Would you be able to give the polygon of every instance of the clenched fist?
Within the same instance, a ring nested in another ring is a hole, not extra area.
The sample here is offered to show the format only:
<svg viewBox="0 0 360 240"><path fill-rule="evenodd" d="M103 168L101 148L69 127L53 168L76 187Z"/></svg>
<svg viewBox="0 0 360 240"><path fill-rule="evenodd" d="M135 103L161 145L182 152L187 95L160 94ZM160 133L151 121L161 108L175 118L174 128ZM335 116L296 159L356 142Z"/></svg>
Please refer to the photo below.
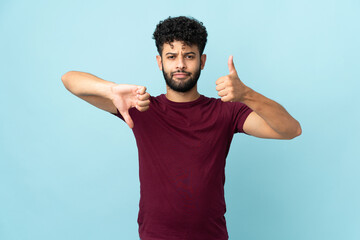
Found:
<svg viewBox="0 0 360 240"><path fill-rule="evenodd" d="M219 78L216 82L216 90L218 91L218 95L220 96L222 101L227 102L242 102L248 89L248 87L244 84L242 82L238 76L238 75L233 62L233 56L230 56L228 60L229 73L230 74Z"/></svg>
<svg viewBox="0 0 360 240"><path fill-rule="evenodd" d="M112 87L112 101L115 106L119 111L130 128L133 128L134 126L133 120L131 118L128 111L130 108L135 107L141 112L146 111L149 107L150 102L149 97L150 99L150 94L146 92L146 87L142 86L125 84L117 84Z"/></svg>

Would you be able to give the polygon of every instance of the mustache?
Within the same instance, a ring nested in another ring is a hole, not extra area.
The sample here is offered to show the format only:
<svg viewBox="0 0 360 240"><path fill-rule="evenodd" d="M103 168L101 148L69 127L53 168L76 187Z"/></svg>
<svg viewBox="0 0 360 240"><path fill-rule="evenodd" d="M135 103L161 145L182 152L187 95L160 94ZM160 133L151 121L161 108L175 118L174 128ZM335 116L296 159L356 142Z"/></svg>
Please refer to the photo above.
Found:
<svg viewBox="0 0 360 240"><path fill-rule="evenodd" d="M175 71L177 72L172 72L171 74L172 76L177 73L183 73L188 75L192 75L191 74L190 72L182 71Z"/></svg>

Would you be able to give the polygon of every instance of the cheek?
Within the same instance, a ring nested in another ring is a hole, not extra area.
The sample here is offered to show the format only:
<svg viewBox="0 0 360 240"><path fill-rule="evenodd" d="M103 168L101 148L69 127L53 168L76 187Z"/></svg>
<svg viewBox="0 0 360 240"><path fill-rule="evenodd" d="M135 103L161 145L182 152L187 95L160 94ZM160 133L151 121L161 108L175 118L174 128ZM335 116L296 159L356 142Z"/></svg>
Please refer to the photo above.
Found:
<svg viewBox="0 0 360 240"><path fill-rule="evenodd" d="M200 62L196 64L194 64L194 65L192 69L194 70L192 71L197 71L203 68L201 68L201 63Z"/></svg>
<svg viewBox="0 0 360 240"><path fill-rule="evenodd" d="M172 70L171 64L165 63L163 66L163 70L166 72L170 73Z"/></svg>

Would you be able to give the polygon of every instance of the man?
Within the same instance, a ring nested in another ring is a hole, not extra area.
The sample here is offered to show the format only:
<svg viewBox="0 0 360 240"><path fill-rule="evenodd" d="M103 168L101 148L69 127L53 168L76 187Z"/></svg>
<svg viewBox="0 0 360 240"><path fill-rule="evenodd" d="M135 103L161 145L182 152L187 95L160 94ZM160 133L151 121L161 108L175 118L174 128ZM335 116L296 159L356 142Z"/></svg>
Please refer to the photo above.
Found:
<svg viewBox="0 0 360 240"><path fill-rule="evenodd" d="M154 33L154 37L159 54L156 58L159 68L163 73L166 83L166 93L156 97L151 97L144 86L118 84L101 79L88 73L70 71L62 76L63 83L69 91L93 105L117 116L125 121L133 131L137 143L139 154L140 199L138 219L140 239L145 240L167 240L171 239L184 240L223 240L228 239L225 217L226 208L224 196L225 162L234 133L241 132L261 138L291 139L301 134L301 126L283 107L246 86L240 79L235 68L232 55L228 59L229 74L216 80L216 89L221 99L208 98L200 94L197 89L197 82L206 61L206 56L203 52L207 41L207 33L203 24L195 19L186 17L170 17L158 24Z"/></svg>

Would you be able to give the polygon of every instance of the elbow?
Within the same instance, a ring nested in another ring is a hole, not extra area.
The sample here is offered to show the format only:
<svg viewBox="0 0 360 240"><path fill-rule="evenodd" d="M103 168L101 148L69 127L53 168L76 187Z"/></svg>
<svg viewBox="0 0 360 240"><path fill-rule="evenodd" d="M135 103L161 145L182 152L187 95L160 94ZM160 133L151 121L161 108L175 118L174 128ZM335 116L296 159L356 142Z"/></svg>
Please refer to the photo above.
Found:
<svg viewBox="0 0 360 240"><path fill-rule="evenodd" d="M302 133L302 129L300 124L297 120L297 124L296 133L295 137L300 136Z"/></svg>
<svg viewBox="0 0 360 240"><path fill-rule="evenodd" d="M302 133L302 129L298 121L297 123L297 128L296 126L294 133L287 139L291 140L289 139L294 139L296 137L300 136Z"/></svg>
<svg viewBox="0 0 360 240"><path fill-rule="evenodd" d="M68 78L69 72L66 73L61 76L61 80L64 86L66 87L67 80Z"/></svg>
<svg viewBox="0 0 360 240"><path fill-rule="evenodd" d="M61 79L64 85L66 86L67 83L71 75L72 75L74 71L69 71L67 72L61 76Z"/></svg>
<svg viewBox="0 0 360 240"><path fill-rule="evenodd" d="M298 126L297 133L296 137L301 135L302 134L302 130L300 124Z"/></svg>
<svg viewBox="0 0 360 240"><path fill-rule="evenodd" d="M62 82L66 89L72 92L73 86L74 88L73 83L74 77L76 76L77 72L78 71L69 71L67 72L61 76L61 78Z"/></svg>

